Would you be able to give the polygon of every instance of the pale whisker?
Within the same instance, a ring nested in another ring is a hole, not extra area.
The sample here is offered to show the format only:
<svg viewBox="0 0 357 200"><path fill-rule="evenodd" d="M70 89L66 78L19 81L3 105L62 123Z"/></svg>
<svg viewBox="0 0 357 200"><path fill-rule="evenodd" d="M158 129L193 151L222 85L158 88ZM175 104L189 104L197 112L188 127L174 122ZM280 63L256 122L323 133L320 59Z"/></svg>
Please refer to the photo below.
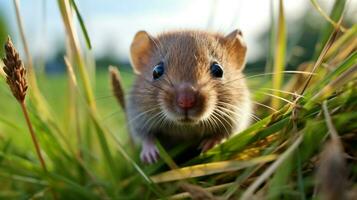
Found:
<svg viewBox="0 0 357 200"><path fill-rule="evenodd" d="M282 97L275 95L264 92L259 92L269 96L276 98L277 98L288 103L292 105L295 105L293 102L286 99Z"/></svg>
<svg viewBox="0 0 357 200"><path fill-rule="evenodd" d="M251 102L253 103L263 107L273 110L275 112L279 111L267 105L260 103L256 101Z"/></svg>
<svg viewBox="0 0 357 200"><path fill-rule="evenodd" d="M226 132L226 134L229 134L229 132L227 128L224 124L225 123L222 123L221 119L218 117L216 112L214 111L211 116L215 119L214 123L215 121L217 125L217 127L220 127L220 123L222 125Z"/></svg>
<svg viewBox="0 0 357 200"><path fill-rule="evenodd" d="M230 121L231 119L231 122L229 121L224 117L221 118L226 122L227 122L227 123L233 131L234 128L232 124L232 122L236 121L231 117L233 116L231 116L219 109L215 110L220 113L219 114L226 116ZM219 108L221 107L216 107Z"/></svg>
<svg viewBox="0 0 357 200"><path fill-rule="evenodd" d="M148 113L155 110L160 108L161 107L157 105L157 106L154 107L145 111L140 113L140 114L137 115L129 121L128 120L128 124L130 124L134 122L136 120Z"/></svg>
<svg viewBox="0 0 357 200"><path fill-rule="evenodd" d="M239 107L225 102L221 102L219 103L230 107L234 109L236 109L241 112L243 112L243 110ZM244 113L247 114L256 121L260 121L261 119L257 116L252 113ZM234 111L227 109L225 109L225 111L230 112L236 114Z"/></svg>
<svg viewBox="0 0 357 200"><path fill-rule="evenodd" d="M304 96L299 94L287 91L277 89L267 88L261 88L262 90L266 89L265 90L275 91L283 93L288 94L301 98L306 98Z"/></svg>
<svg viewBox="0 0 357 200"><path fill-rule="evenodd" d="M316 73L314 73L303 71L280 71L282 72L268 73L258 74L245 77L244 76L237 79L230 80L224 83L225 84L235 81L237 81L245 78L246 79L259 77L268 75L283 74L301 74L312 75L316 75Z"/></svg>

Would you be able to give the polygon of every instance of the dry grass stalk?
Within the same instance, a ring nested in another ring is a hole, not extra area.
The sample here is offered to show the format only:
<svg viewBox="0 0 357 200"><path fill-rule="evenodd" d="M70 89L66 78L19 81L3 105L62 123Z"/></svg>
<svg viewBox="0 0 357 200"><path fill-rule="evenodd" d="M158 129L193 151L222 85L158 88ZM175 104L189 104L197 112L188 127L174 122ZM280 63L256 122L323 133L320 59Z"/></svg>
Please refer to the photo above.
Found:
<svg viewBox="0 0 357 200"><path fill-rule="evenodd" d="M23 23L20 12L20 5L19 0L13 0L16 13L16 17L17 23L19 30L19 31L23 45L25 54L28 62L28 68L31 75L35 76L34 72L33 74L32 58L29 49L28 44L26 39L25 34Z"/></svg>
<svg viewBox="0 0 357 200"><path fill-rule="evenodd" d="M93 112L96 112L96 104L89 77L89 75L85 66L84 60L82 55L78 36L74 25L73 18L71 10L70 1L68 0L58 0L58 3L60 10L67 35L73 55L73 57L77 66L79 70L79 74L84 88L86 100L90 107Z"/></svg>
<svg viewBox="0 0 357 200"><path fill-rule="evenodd" d="M319 166L317 173L318 194L321 199L329 200L340 199L347 199L346 194L347 194L346 189L348 185L347 176L347 171L346 162L344 158L344 153L341 141L335 128L328 110L326 100L323 104L323 109L326 123L328 127L331 138L326 144L321 154Z"/></svg>
<svg viewBox="0 0 357 200"><path fill-rule="evenodd" d="M286 151L280 155L278 159L273 163L256 179L244 192L241 197L242 200L245 200L252 199L254 193L264 181L268 179L278 168L291 154L295 151L302 141L303 137L302 135L301 135L296 139L294 141ZM301 134L301 132L297 133Z"/></svg>
<svg viewBox="0 0 357 200"><path fill-rule="evenodd" d="M125 102L123 86L122 81L119 70L115 67L113 66L109 66L109 70L111 82L112 89L113 93L121 107L125 112Z"/></svg>
<svg viewBox="0 0 357 200"><path fill-rule="evenodd" d="M5 65L3 69L6 75L6 81L10 88L12 93L17 100L20 104L28 126L36 151L38 157L40 161L42 168L47 171L46 165L40 150L39 144L38 142L31 123L25 103L26 92L28 88L26 77L26 71L17 51L14 46L9 36L5 45L5 51L6 57L2 59Z"/></svg>
<svg viewBox="0 0 357 200"><path fill-rule="evenodd" d="M348 185L347 182L347 172L346 174L347 169L343 153L342 144L341 146L340 140L331 139L325 146L321 154L319 166L317 173L318 191L318 196L322 199L328 200L341 199L341 200L346 199L346 189Z"/></svg>
<svg viewBox="0 0 357 200"><path fill-rule="evenodd" d="M312 69L311 73L313 73L315 73L316 69L321 65L325 56L330 48L333 44L337 36L338 32L338 31L336 28L332 34L331 34L329 38L316 61ZM307 79L300 93L300 95L303 95L306 89L307 89L312 78L312 74L311 74ZM338 24L340 24L342 19L343 18L341 18Z"/></svg>

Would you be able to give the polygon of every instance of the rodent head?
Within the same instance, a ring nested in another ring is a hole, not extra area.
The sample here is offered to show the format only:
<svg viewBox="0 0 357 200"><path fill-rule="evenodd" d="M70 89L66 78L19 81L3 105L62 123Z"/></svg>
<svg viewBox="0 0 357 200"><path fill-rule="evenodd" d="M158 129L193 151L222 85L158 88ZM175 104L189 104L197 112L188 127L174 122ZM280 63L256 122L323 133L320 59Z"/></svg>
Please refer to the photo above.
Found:
<svg viewBox="0 0 357 200"><path fill-rule="evenodd" d="M135 36L130 48L132 65L137 76L137 83L133 92L140 93L142 100L142 105L148 102L159 106L159 112L163 113L165 119L169 120L175 123L190 124L196 124L210 118L215 118L215 110L219 105L233 111L227 104L238 105L233 101L239 101L240 80L245 63L246 47L241 33L238 29L225 36L219 34L196 31L180 31L164 33L156 37L151 36L147 32L143 31L138 32ZM148 105L147 109L156 105ZM245 89L245 85L241 88Z"/></svg>

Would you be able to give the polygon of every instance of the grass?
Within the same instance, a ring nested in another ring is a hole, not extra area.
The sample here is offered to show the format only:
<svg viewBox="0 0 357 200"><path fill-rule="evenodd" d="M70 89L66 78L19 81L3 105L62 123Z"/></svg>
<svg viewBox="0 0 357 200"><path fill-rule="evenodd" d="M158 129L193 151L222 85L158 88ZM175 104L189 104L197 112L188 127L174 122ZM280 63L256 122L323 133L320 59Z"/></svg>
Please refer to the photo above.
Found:
<svg viewBox="0 0 357 200"><path fill-rule="evenodd" d="M329 17L314 0L311 5L323 16L325 25L321 30L321 34L312 59L297 67L297 71L283 71L286 52L285 37L284 8L280 0L279 21L273 26L277 29L273 33L276 42L271 42L271 48L276 50L268 60L274 63L274 68L264 74L246 74L256 105L256 115L260 118L247 129L207 152L179 166L172 159L169 153L160 147L161 162L151 166L140 165L137 148L132 147L127 132L124 114L111 91L109 73L99 70L93 80L91 74L94 67L84 59L84 54L91 50L90 39L85 27L84 21L74 0L58 0L58 6L62 16L71 51L66 52L67 74L55 76L34 76L32 69L28 73L30 87L24 103L28 111L30 123L38 140L40 150L46 164L47 171L42 170L20 108L6 84L2 75L0 80L0 199L182 199L186 198L201 199L330 199L337 196L353 199L356 194L357 169L355 148L357 137L357 106L356 102L357 96L357 56L356 47L351 48L357 34L356 25L349 27L345 25L340 29L346 1L336 1ZM88 47L83 49L78 45L79 37L74 30L73 19L69 9L74 9ZM126 92L130 86L133 74L124 70L120 70L123 86ZM31 65L31 55L28 51L25 57L21 57L27 65ZM16 12L21 20L20 10L17 6ZM267 107L274 98L273 108ZM19 31L24 32L20 22ZM24 34L23 45L27 45Z"/></svg>

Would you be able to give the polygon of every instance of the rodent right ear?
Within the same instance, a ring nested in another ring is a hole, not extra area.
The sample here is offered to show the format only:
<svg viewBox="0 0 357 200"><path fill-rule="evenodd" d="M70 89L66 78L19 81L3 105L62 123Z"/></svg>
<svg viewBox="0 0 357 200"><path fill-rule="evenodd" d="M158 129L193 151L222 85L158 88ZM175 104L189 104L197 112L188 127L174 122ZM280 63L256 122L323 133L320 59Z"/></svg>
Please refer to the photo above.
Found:
<svg viewBox="0 0 357 200"><path fill-rule="evenodd" d="M242 32L240 30L236 29L229 34L223 38L223 42L226 47L227 48L232 60L237 64L238 69L243 70L245 64L245 60L247 48L245 41L244 41Z"/></svg>
<svg viewBox="0 0 357 200"><path fill-rule="evenodd" d="M130 50L131 58L131 63L135 73L140 74L143 70L145 66L145 64L149 63L149 60L152 55L153 39L146 31L141 31L137 32L131 44Z"/></svg>

